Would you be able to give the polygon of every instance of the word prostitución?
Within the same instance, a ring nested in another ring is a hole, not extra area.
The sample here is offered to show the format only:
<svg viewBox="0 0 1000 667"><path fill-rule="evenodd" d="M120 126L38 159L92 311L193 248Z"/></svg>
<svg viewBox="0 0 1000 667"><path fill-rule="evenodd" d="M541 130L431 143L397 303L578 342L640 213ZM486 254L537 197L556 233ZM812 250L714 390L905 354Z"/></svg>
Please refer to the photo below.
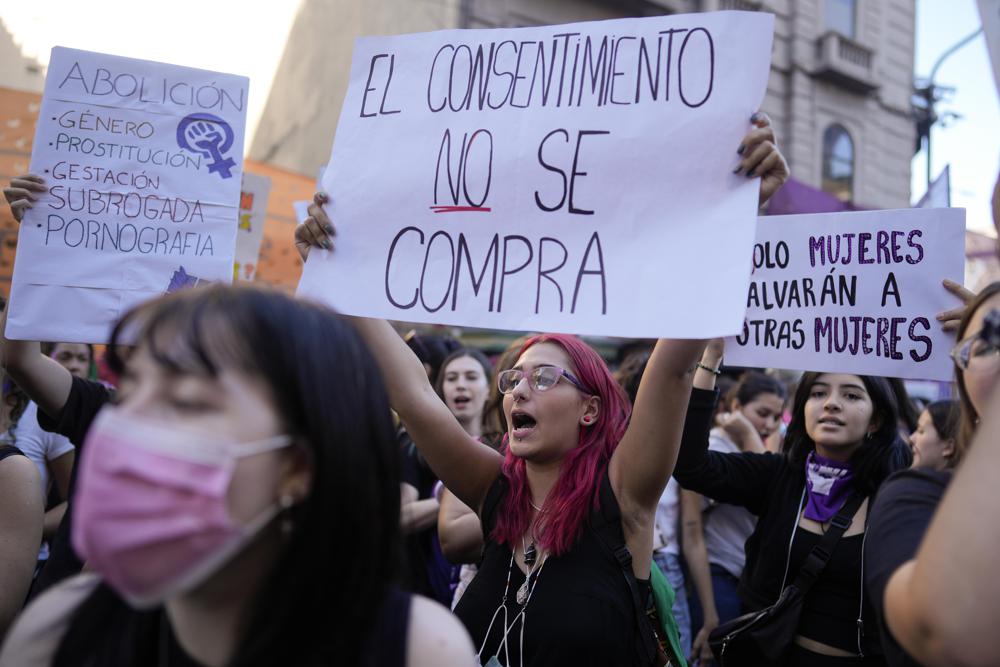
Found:
<svg viewBox="0 0 1000 667"><path fill-rule="evenodd" d="M698 27L662 29L653 37L630 35L582 35L578 32L563 32L552 35L550 39L492 41L476 44L443 44L432 58L427 83L427 108L434 113L443 111L498 110L507 107L568 107L640 104L645 101L671 101L672 91L676 101L690 108L700 107L708 101L713 91L715 72L715 42L709 28ZM395 66L391 56L386 54L372 59L369 82L380 57L390 57L389 67ZM709 67L691 67L692 62L700 65L707 60ZM362 105L362 117L367 113L367 104Z"/></svg>
<svg viewBox="0 0 1000 667"><path fill-rule="evenodd" d="M950 218L948 226L927 215L935 212L910 210L761 218L753 258L753 271L747 294L747 314L741 333L735 337L726 357L733 363L763 366L775 365L783 358L786 366L806 370L835 370L876 373L901 377L934 378L940 371L940 350L945 347L941 332L932 327L934 316L948 305L934 295L942 291L938 282L961 265L960 229ZM934 368L924 366L933 360Z"/></svg>
<svg viewBox="0 0 1000 667"><path fill-rule="evenodd" d="M129 306L163 293L169 284L179 288L192 282L174 279L179 268L203 281L232 281L240 184L248 79L233 75L57 47L51 54L29 169L45 178L51 187L26 214L19 232L6 335L19 339L105 343L111 325ZM43 318L33 309L17 304L48 303L48 314Z"/></svg>

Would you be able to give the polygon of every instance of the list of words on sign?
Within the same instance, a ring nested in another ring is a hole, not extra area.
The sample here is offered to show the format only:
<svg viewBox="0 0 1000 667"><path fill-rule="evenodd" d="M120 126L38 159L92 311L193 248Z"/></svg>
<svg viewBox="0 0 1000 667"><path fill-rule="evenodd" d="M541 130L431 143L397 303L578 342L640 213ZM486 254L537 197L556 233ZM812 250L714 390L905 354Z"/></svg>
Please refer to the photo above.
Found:
<svg viewBox="0 0 1000 667"><path fill-rule="evenodd" d="M35 298L58 299L62 289L71 310L85 303L100 310L118 312L131 303L175 288L181 275L185 285L204 280L231 280L242 163L242 138L246 112L247 78L56 47L52 52L30 169L45 178L50 190L28 213L20 231L12 299L12 329L32 339L71 340L50 334L60 330L58 323L38 323L23 310L31 292ZM68 332L89 342L101 342L108 331L96 322L88 332ZM50 335L38 335L38 325ZM31 336L21 327L35 328Z"/></svg>
<svg viewBox="0 0 1000 667"><path fill-rule="evenodd" d="M934 316L950 305L940 283L944 277L961 280L964 218L961 211L932 209L761 218L753 256L753 271L747 293L747 313L742 332L727 345L727 361L739 365L788 367L806 370L844 370L850 367L861 368L855 372L927 379L950 371L947 362L948 342Z"/></svg>
<svg viewBox="0 0 1000 667"><path fill-rule="evenodd" d="M309 260L299 292L326 299L344 311L419 321L644 335L665 333L678 322L661 309L691 305L699 296L679 293L657 298L656 312L636 307L631 268L639 264L657 280L692 265L685 246L753 213L755 183L731 176L737 146L766 84L773 18L762 14L724 13L511 30L455 31L359 41L331 160L322 185L334 195L331 210L341 228L338 261ZM361 289L333 296L324 290L334 275L367 276ZM676 157L696 148L711 176L693 180ZM708 328L734 330L742 300L731 299ZM749 224L722 254L749 250ZM352 224L364 227L364 240L346 233ZM382 257L379 267L360 259ZM720 279L740 282L736 271Z"/></svg>

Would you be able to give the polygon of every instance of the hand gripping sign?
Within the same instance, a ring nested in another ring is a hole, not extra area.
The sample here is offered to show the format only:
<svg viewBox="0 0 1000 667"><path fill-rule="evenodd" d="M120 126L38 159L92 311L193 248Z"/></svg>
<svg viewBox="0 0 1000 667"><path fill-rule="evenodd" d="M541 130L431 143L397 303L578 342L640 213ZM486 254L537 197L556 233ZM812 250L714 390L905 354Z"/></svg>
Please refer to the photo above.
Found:
<svg viewBox="0 0 1000 667"><path fill-rule="evenodd" d="M743 294L758 202L759 181L733 174L739 143L764 95L769 71L774 16L756 12L716 12L519 29L450 31L357 40L348 89L323 187L332 197L327 211L339 229L335 252L312 251L298 293L324 301L348 314L503 329L561 331L599 335L703 337L737 332L743 318Z"/></svg>

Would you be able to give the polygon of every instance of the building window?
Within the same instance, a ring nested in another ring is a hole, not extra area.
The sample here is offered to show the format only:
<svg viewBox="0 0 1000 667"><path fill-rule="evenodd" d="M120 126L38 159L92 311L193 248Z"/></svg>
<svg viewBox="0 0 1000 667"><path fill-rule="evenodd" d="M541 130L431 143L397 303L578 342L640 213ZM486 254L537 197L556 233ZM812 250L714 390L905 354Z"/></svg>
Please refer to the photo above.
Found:
<svg viewBox="0 0 1000 667"><path fill-rule="evenodd" d="M851 39L855 39L856 7L856 0L825 0L825 20L827 29L838 33Z"/></svg>
<svg viewBox="0 0 1000 667"><path fill-rule="evenodd" d="M823 137L823 160L822 189L834 195L843 201L853 201L854 153L854 144L847 130L839 124L834 124L827 128Z"/></svg>

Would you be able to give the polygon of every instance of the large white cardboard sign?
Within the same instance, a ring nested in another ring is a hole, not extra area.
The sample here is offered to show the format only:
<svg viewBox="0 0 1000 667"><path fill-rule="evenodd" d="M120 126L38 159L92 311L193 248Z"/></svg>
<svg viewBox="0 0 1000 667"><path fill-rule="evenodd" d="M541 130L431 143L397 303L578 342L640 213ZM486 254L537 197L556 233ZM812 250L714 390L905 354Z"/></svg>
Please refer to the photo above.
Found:
<svg viewBox="0 0 1000 667"><path fill-rule="evenodd" d="M51 55L31 160L31 171L45 178L50 190L27 213L20 227L6 335L14 339L101 343L107 340L111 324L128 308L148 298L203 281L232 281L241 178L248 81L246 77L56 47Z"/></svg>
<svg viewBox="0 0 1000 667"><path fill-rule="evenodd" d="M235 255L234 280L252 281L255 277L266 218L267 204L271 183L270 177L244 172L240 198Z"/></svg>
<svg viewBox="0 0 1000 667"><path fill-rule="evenodd" d="M761 217L753 253L753 272L746 296L746 318L741 335L726 340L726 363L734 366L769 367L945 381L951 380L953 369L949 354L955 338L943 332L935 315L958 305L941 283L946 278L961 283L964 270L965 209L905 209L896 210Z"/></svg>
<svg viewBox="0 0 1000 667"><path fill-rule="evenodd" d="M738 163L737 147L764 95L769 71L774 16L764 13L720 12L518 29L451 31L358 40L334 147L321 183L332 197L327 210L338 229L334 252L312 251L298 291L349 314L482 327L607 335L700 337L733 333L740 328L758 198L758 181L733 172Z"/></svg>

